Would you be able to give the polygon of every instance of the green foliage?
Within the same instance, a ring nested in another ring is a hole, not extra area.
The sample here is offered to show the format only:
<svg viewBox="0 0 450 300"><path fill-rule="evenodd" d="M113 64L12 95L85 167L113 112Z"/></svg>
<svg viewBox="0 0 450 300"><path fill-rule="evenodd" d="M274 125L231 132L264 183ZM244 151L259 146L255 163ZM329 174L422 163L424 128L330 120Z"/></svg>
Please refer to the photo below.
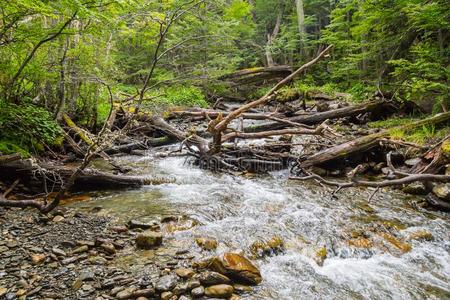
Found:
<svg viewBox="0 0 450 300"><path fill-rule="evenodd" d="M437 128L433 125L425 125L408 131L402 130L397 129L396 127L409 124L420 120L420 118L414 118L391 118L384 120L373 122L368 123L370 128L387 129L391 129L390 134L391 138L395 139L400 140L422 144L432 141L436 141L445 137L450 134L450 128L445 127L443 128Z"/></svg>
<svg viewBox="0 0 450 300"><path fill-rule="evenodd" d="M46 110L31 104L17 105L8 103L4 101L0 101L0 152L8 153L19 152L23 154L34 153L40 152L44 150L44 145L54 146L62 144L62 130Z"/></svg>
<svg viewBox="0 0 450 300"><path fill-rule="evenodd" d="M144 106L152 110L170 109L172 107L200 107L204 108L208 106L208 104L205 98L201 89L194 86L190 86L176 85L156 90L146 96L151 100L147 100L144 102Z"/></svg>

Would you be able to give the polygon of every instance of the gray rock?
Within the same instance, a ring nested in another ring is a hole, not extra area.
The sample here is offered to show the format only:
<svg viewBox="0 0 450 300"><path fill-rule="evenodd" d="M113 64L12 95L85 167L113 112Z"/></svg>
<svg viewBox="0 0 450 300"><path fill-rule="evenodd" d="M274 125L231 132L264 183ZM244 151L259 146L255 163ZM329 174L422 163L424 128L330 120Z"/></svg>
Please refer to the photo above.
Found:
<svg viewBox="0 0 450 300"><path fill-rule="evenodd" d="M196 298L202 297L205 293L205 290L203 286L201 286L194 288L191 292L192 296Z"/></svg>
<svg viewBox="0 0 450 300"><path fill-rule="evenodd" d="M166 275L159 278L155 285L155 289L160 292L168 291L173 289L176 285L178 281L178 277L174 275Z"/></svg>
<svg viewBox="0 0 450 300"><path fill-rule="evenodd" d="M414 159L409 159L405 161L405 165L410 166L408 167L412 167L421 162L421 159L419 158L412 158Z"/></svg>

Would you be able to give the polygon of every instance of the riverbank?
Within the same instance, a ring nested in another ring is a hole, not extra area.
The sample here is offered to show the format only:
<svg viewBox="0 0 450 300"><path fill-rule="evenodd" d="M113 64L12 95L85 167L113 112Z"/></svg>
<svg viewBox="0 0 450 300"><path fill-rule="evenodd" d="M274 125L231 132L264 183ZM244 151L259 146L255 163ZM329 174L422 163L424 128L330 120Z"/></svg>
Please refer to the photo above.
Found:
<svg viewBox="0 0 450 300"><path fill-rule="evenodd" d="M200 298L205 294L224 298L239 299L233 292L248 292L251 288L233 284L233 280L214 272L201 270L199 262L196 270L191 268L194 263L194 256L187 244L170 238L166 239L159 231L162 227L173 226L173 219L163 220L166 225L157 222L147 223L132 221L125 226L108 217L97 214L102 208L95 208L90 212L82 212L72 209L62 208L47 216L37 214L33 210L0 209L0 225L2 237L0 244L0 299L149 299L183 299ZM136 243L149 233L161 237L161 241L147 240L148 249L138 249Z"/></svg>

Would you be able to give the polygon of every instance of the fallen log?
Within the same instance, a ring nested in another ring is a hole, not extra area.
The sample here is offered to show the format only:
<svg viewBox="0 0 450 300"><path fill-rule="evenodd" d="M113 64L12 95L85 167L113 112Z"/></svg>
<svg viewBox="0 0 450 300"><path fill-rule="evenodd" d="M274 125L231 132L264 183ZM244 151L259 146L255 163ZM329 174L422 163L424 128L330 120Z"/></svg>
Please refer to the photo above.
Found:
<svg viewBox="0 0 450 300"><path fill-rule="evenodd" d="M361 137L356 139L321 151L311 156L299 164L301 168L307 168L313 166L322 164L337 159L344 159L353 153L366 151L378 145L381 139L389 137L392 131L396 131L401 130L401 131L410 130L421 126L439 124L450 120L450 112L443 113L412 123L395 127L381 131L377 133Z"/></svg>
<svg viewBox="0 0 450 300"><path fill-rule="evenodd" d="M142 142L137 142L121 145L115 146L105 150L104 152L108 154L109 155L121 153L129 153L134 150L146 150L150 147L158 147L168 145L175 142L177 140L173 138L168 136L163 136L165 137L153 138L149 138Z"/></svg>
<svg viewBox="0 0 450 300"><path fill-rule="evenodd" d="M14 161L22 159L20 154L11 154L9 155L0 155L0 165L8 163Z"/></svg>
<svg viewBox="0 0 450 300"><path fill-rule="evenodd" d="M327 120L337 119L345 117L351 117L370 112L380 114L384 114L388 111L392 111L392 104L386 101L380 100L374 101L357 105L344 107L339 109L316 113L314 114L302 115L289 118L286 120L293 122L309 125L318 124ZM268 123L245 127L244 132L259 132L271 130L278 130L291 126L287 123L277 121Z"/></svg>
<svg viewBox="0 0 450 300"><path fill-rule="evenodd" d="M209 141L195 134L189 134L182 131L176 128L168 123L162 118L156 115L149 115L145 116L141 116L139 120L149 122L154 127L159 130L163 132L167 135L176 139L180 141L188 147L194 146L198 149L201 154L207 153L209 149Z"/></svg>
<svg viewBox="0 0 450 300"><path fill-rule="evenodd" d="M227 116L231 113L227 111L209 110L175 110L170 112L169 118L189 116L190 117L195 117L198 119L216 118L220 115L225 116L223 117ZM267 120L273 117L283 117L283 115L278 113L269 114L265 113L244 113L239 116L245 119L262 120Z"/></svg>
<svg viewBox="0 0 450 300"><path fill-rule="evenodd" d="M0 166L0 178L6 180L10 179L9 174L14 174L16 178L20 178L21 182L28 187L34 192L42 192L43 182L47 181L47 185L57 189L62 186L74 172L74 168L66 166L58 166L45 163L36 164L30 160L20 160L6 164ZM137 187L148 184L152 184L152 179L139 176L134 176L116 175L107 173L92 169L84 169L76 178L71 190L97 190L120 189L133 187Z"/></svg>

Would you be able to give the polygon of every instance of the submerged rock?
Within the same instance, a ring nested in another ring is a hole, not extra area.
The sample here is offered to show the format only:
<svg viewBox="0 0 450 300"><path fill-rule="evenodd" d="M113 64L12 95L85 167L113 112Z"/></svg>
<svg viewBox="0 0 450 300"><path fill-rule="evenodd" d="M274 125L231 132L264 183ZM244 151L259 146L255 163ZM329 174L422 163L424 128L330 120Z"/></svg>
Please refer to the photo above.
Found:
<svg viewBox="0 0 450 300"><path fill-rule="evenodd" d="M253 284L251 285L259 284L262 280L261 274L257 267L252 264L248 259L238 254L234 253L225 253L221 258L217 257L213 258L209 264L209 268L214 271L222 274L244 283Z"/></svg>
<svg viewBox="0 0 450 300"><path fill-rule="evenodd" d="M136 236L136 246L142 249L151 249L160 246L162 243L163 237L161 233L157 232L150 231L146 231L141 233Z"/></svg>
<svg viewBox="0 0 450 300"><path fill-rule="evenodd" d="M213 250L217 248L218 244L217 240L209 238L196 238L195 240L198 246L205 250Z"/></svg>
<svg viewBox="0 0 450 300"><path fill-rule="evenodd" d="M276 254L284 250L284 242L282 238L278 236L274 236L276 237L273 237L267 241L257 241L253 243L250 247L250 250L253 255L257 257L263 257L263 256Z"/></svg>
<svg viewBox="0 0 450 300"><path fill-rule="evenodd" d="M420 230L410 234L408 239L411 240L427 241L431 241L434 239L433 234L425 230Z"/></svg>
<svg viewBox="0 0 450 300"><path fill-rule="evenodd" d="M220 285L215 285L205 288L205 295L209 297L223 298L227 298L231 297L234 291L234 288L230 285L222 284L218 284Z"/></svg>

